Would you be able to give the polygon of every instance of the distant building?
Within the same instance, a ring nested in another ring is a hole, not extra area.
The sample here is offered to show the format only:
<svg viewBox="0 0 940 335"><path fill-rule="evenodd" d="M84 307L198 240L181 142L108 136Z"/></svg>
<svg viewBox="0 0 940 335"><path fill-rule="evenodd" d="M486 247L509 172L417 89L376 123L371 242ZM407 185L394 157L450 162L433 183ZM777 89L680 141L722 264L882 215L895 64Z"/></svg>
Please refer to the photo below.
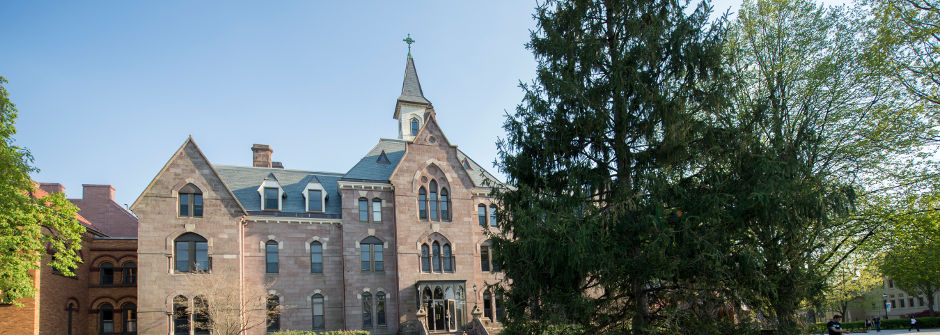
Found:
<svg viewBox="0 0 940 335"><path fill-rule="evenodd" d="M874 298L860 306L856 304L850 310L848 314L851 320L863 320L866 318L880 317L884 319L886 314L890 319L905 318L910 315L929 311L928 299L922 295L912 295L895 286L892 279L885 277L883 280L883 288L874 290L870 294ZM934 300L935 304L934 309L935 312L940 312L940 307L936 306L940 303L940 292L936 292ZM890 310L886 310L886 303L891 305Z"/></svg>
<svg viewBox="0 0 940 335"><path fill-rule="evenodd" d="M68 277L54 270L47 264L48 258L43 259L40 269L32 272L37 292L35 297L21 300L24 306L0 305L0 334L9 335L30 334L66 335L132 333L136 331L137 260L136 218L128 211L114 202L114 188L109 185L83 185L83 199L68 199L80 209L77 218L86 228L80 253L81 264L74 270L75 276ZM49 193L65 193L64 185L53 183L41 183L35 195L41 197Z"/></svg>
<svg viewBox="0 0 940 335"><path fill-rule="evenodd" d="M251 166L214 166L191 137L184 141L131 207L139 219L139 333L144 334L201 334L192 311L197 303L212 303L212 297L202 297L204 289L190 282L196 276L222 276L236 283L244 296L247 288L268 287L268 303L283 309L268 327L254 328L253 335L278 330L307 330L366 329L375 334L394 334L424 327L436 332L457 332L470 323L472 306L478 306L487 324L495 323L502 317L502 299L486 289L500 277L489 248L486 232L496 230L495 204L488 193L498 180L451 143L437 124L435 109L423 94L411 55L407 56L403 86L393 112L400 135L396 139L382 139L346 172L288 169L272 159L273 149L267 145L253 145ZM298 141L314 140L312 144L342 145L342 139L316 138L315 125L308 134L298 134Z"/></svg>

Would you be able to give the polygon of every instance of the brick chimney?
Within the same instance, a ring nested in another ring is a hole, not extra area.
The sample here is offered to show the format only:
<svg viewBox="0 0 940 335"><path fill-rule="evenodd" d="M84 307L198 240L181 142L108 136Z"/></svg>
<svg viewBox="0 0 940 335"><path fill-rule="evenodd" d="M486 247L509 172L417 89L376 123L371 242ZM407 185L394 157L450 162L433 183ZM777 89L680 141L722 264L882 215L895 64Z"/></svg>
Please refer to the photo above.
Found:
<svg viewBox="0 0 940 335"><path fill-rule="evenodd" d="M40 189L50 194L61 193L65 193L65 186L59 183L40 183Z"/></svg>
<svg viewBox="0 0 940 335"><path fill-rule="evenodd" d="M83 184L83 193L82 200L107 200L114 201L114 196L115 188L109 185Z"/></svg>
<svg viewBox="0 0 940 335"><path fill-rule="evenodd" d="M269 145L261 144L254 144L251 149L253 153L253 167L261 167L272 168L272 156L273 150Z"/></svg>

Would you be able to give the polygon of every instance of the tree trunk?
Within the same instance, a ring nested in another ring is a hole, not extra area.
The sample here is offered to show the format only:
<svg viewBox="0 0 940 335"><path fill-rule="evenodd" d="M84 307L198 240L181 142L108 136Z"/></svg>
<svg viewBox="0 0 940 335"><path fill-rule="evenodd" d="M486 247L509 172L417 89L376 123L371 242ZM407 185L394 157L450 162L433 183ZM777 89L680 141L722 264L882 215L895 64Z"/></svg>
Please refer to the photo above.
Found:
<svg viewBox="0 0 940 335"><path fill-rule="evenodd" d="M644 285L638 281L634 281L633 287L634 295L636 300L635 309L636 311L632 321L633 334L642 334L647 332L649 322L648 315L649 310L648 307L648 300L647 295L644 289Z"/></svg>
<svg viewBox="0 0 940 335"><path fill-rule="evenodd" d="M774 306L774 310L777 320L777 334L784 335L794 335L799 333L797 321L794 316L794 310L788 306L781 306Z"/></svg>

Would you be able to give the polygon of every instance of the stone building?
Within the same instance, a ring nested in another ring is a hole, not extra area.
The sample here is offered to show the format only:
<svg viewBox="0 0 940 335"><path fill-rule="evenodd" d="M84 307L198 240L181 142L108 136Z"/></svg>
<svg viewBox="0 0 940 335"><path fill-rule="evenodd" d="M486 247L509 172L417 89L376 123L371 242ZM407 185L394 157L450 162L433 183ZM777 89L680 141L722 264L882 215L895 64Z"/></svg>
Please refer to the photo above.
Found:
<svg viewBox="0 0 940 335"><path fill-rule="evenodd" d="M65 335L132 333L136 332L136 277L137 273L136 262L137 249L136 230L137 221L133 215L114 201L114 188L109 185L87 185L83 186L83 198L69 200L79 208L76 218L86 229L79 254L81 262L73 271L75 276L67 276L51 268L48 264L49 258L44 258L39 269L31 272L36 290L35 297L21 300L22 306L0 305L0 334L16 335L20 334ZM64 185L55 183L41 183L34 195L41 197L49 193L65 193Z"/></svg>
<svg viewBox="0 0 940 335"><path fill-rule="evenodd" d="M392 334L421 327L438 332L457 332L470 323L472 306L478 306L484 319L494 323L502 314L502 301L486 288L499 280L498 269L493 265L485 232L496 225L495 207L488 193L498 180L451 143L437 124L435 110L423 93L411 55L407 57L402 91L392 114L400 133L397 139L379 139L376 145L346 172L285 169L282 163L272 161L273 149L267 145L252 145L252 166L214 166L191 137L185 140L130 208L139 217L139 333L144 334L203 334L198 307L214 304L201 282L220 282L209 278L222 278L244 301L253 300L260 290L275 313L266 317L270 322L251 331L256 334L279 329L304 330L368 329L374 334Z"/></svg>

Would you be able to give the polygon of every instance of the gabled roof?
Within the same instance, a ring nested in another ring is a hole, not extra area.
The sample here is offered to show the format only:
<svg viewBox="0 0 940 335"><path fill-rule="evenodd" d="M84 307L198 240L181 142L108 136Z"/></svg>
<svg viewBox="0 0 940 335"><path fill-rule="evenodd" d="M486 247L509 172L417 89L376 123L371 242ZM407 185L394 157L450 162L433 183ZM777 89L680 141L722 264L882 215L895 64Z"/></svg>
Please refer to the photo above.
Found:
<svg viewBox="0 0 940 335"><path fill-rule="evenodd" d="M352 168L341 178L347 180L388 182L393 172L398 165L404 155L407 141L394 139L380 139L377 145L369 152ZM383 151L389 163L380 162L379 159Z"/></svg>
<svg viewBox="0 0 940 335"><path fill-rule="evenodd" d="M306 200L303 196L304 188L311 182L320 183L327 195L327 199L324 209L324 214L340 216L341 210L341 202L337 187L337 182L343 175L336 173L296 170L288 170L276 168L242 167L230 166L217 166L216 168L221 179L232 191L234 195L246 210L250 212L261 211L261 198L258 190L265 179L275 177L287 197L282 199L281 210L274 216L291 216L285 213L307 213L305 205Z"/></svg>
<svg viewBox="0 0 940 335"><path fill-rule="evenodd" d="M88 220L84 217L76 212L74 216L77 221L94 235L103 236L108 236L101 232L92 222ZM41 198L50 194L39 187L39 183L33 181L34 186L32 191L30 192L30 196L34 198Z"/></svg>
<svg viewBox="0 0 940 335"><path fill-rule="evenodd" d="M492 186L503 185L499 180L471 158L461 151L462 150L457 149L458 162L461 162L461 168L464 161L466 160L471 169L465 169L475 187L494 187ZM495 184L485 185L484 181L488 179Z"/></svg>

